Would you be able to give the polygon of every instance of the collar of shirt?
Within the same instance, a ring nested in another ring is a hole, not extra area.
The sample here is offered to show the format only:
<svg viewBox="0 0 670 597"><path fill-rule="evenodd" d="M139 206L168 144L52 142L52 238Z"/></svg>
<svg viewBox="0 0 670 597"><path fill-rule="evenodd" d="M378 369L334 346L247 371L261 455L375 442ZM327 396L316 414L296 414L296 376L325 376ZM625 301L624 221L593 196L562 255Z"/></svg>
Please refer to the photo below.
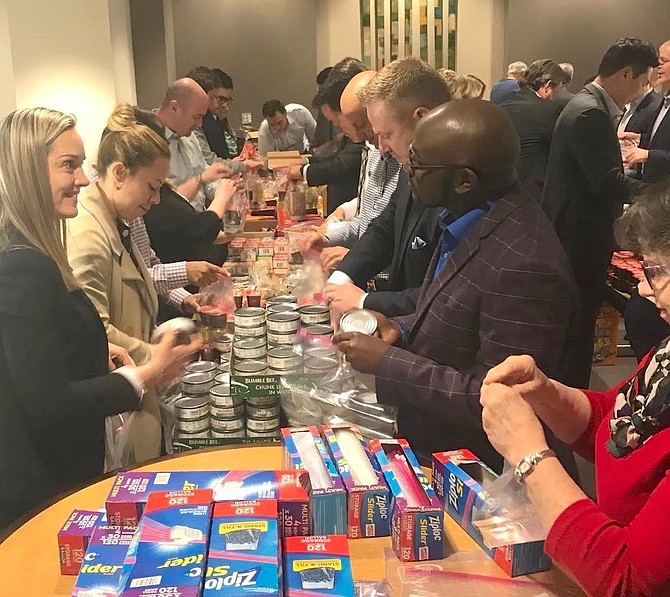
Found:
<svg viewBox="0 0 670 597"><path fill-rule="evenodd" d="M473 228L490 209L496 200L492 200L486 202L483 206L477 207L464 214L457 219L445 208L440 214L440 226L443 232L443 249L447 249L442 251L451 253L465 237L469 231Z"/></svg>
<svg viewBox="0 0 670 597"><path fill-rule="evenodd" d="M602 86L595 82L590 83L602 92L603 96L605 100L606 106L611 118L614 120L618 120L621 116L622 112L621 108L616 104L608 92Z"/></svg>
<svg viewBox="0 0 670 597"><path fill-rule="evenodd" d="M172 131L169 127L165 126L165 138L169 140L174 138L178 140L180 137L176 132Z"/></svg>

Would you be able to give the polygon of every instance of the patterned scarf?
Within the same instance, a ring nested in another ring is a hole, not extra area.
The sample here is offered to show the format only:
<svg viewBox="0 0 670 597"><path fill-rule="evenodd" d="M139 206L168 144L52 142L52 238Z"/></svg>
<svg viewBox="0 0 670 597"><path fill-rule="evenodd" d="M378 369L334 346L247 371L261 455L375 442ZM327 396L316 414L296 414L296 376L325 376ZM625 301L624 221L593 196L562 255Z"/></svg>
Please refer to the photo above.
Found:
<svg viewBox="0 0 670 597"><path fill-rule="evenodd" d="M607 443L607 448L615 458L624 457L641 445L654 434L670 425L670 337L661 343L646 367L642 369L619 390L614 407L614 416L609 422L611 438Z"/></svg>

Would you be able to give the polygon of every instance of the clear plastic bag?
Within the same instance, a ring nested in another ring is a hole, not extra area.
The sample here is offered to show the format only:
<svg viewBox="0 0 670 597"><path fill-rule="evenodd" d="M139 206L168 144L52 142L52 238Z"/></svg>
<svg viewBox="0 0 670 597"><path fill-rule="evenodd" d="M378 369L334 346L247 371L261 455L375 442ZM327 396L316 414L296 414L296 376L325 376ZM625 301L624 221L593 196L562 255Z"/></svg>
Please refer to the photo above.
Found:
<svg viewBox="0 0 670 597"><path fill-rule="evenodd" d="M202 289L201 293L200 306L198 310L199 316L203 324L209 327L221 329L225 328L227 323L232 321L232 315L236 308L234 294L233 282L231 278L224 277L216 282Z"/></svg>
<svg viewBox="0 0 670 597"><path fill-rule="evenodd" d="M391 589L387 581L385 579L378 581L354 581L354 597L392 597Z"/></svg>
<svg viewBox="0 0 670 597"><path fill-rule="evenodd" d="M282 407L287 416L290 426L332 424L352 424L358 426L362 435L368 438L394 438L397 433L397 407L378 404L374 392L364 385L328 337L309 334L302 330L298 333L293 351L301 355L305 364L305 373L314 373L314 376L303 376L287 375L282 377L280 394Z"/></svg>
<svg viewBox="0 0 670 597"><path fill-rule="evenodd" d="M248 202L247 191L244 189L238 189L232 196L225 207L223 222L223 231L227 234L238 234L243 231L246 214L248 207Z"/></svg>
<svg viewBox="0 0 670 597"><path fill-rule="evenodd" d="M324 293L327 277L321 266L318 253L314 252L303 255L303 262L302 266L291 278L292 291L300 306L311 305L326 305L326 298Z"/></svg>
<svg viewBox="0 0 670 597"><path fill-rule="evenodd" d="M528 499L524 489L514 476L513 470L510 469L491 482L485 484L481 503L473 507L472 520L473 524L481 534L484 542L489 548L493 548L512 544L546 540L546 531L540 521L535 508Z"/></svg>

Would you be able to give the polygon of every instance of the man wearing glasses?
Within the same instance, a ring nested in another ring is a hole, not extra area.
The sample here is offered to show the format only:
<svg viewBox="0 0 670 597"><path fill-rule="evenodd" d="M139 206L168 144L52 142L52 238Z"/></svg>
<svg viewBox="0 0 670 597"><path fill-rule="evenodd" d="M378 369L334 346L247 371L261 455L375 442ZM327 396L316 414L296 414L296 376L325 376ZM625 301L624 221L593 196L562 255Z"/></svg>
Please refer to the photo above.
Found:
<svg viewBox="0 0 670 597"><path fill-rule="evenodd" d="M536 201L519 191L515 178L520 152L519 137L509 117L492 103L459 99L435 108L419 121L407 155L407 168L414 197L427 208L439 208L442 234L420 291L414 314L390 319L376 313L380 338L348 333L334 339L355 370L375 375L378 401L399 407L399 435L408 439L421 459L426 461L434 451L468 448L488 464L500 471L503 461L487 440L482 428L479 395L482 381L488 370L513 354L532 354L542 370L560 378L569 321L577 313L577 293L567 258L554 230ZM555 444L566 465L575 471L570 452Z"/></svg>

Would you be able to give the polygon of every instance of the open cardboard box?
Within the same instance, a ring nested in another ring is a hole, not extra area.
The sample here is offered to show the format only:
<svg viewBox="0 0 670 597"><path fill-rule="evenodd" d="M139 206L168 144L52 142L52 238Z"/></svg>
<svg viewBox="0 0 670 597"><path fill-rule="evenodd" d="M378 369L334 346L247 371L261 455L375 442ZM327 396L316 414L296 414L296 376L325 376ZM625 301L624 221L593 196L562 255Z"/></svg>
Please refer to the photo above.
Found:
<svg viewBox="0 0 670 597"><path fill-rule="evenodd" d="M294 165L303 165L307 163L307 155L302 155L296 150L291 151L273 151L267 153L267 165L268 169L273 169L279 167L284 167Z"/></svg>

